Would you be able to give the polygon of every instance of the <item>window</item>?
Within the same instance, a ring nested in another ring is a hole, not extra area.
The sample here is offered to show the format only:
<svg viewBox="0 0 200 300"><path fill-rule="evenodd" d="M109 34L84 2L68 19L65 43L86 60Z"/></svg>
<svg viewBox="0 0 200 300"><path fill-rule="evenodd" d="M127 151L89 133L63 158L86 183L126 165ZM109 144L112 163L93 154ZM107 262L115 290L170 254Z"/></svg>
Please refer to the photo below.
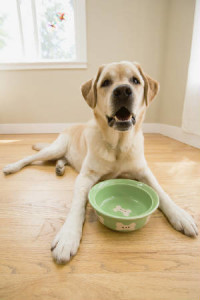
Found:
<svg viewBox="0 0 200 300"><path fill-rule="evenodd" d="M85 16L85 0L0 0L0 69L21 69L44 68L82 68L86 67L86 39Z"/></svg>

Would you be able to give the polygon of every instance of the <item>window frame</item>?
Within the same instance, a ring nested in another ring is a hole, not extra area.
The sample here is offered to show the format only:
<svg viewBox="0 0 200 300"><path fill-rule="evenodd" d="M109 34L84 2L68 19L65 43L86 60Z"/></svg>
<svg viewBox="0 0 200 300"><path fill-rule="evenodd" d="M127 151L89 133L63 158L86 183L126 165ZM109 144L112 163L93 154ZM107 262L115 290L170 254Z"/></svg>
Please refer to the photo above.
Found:
<svg viewBox="0 0 200 300"><path fill-rule="evenodd" d="M87 54L86 19L86 7L85 0L74 0L74 17L75 23L76 45L77 58L75 61L55 60L40 60L33 62L26 61L16 62L15 61L11 62L0 62L0 70L21 70L44 69L87 69ZM34 0L31 0L33 9L34 7ZM21 21L19 17L19 26L21 26ZM22 48L23 44L22 37L21 36ZM22 29L20 27L20 32ZM34 21L36 22L36 18Z"/></svg>

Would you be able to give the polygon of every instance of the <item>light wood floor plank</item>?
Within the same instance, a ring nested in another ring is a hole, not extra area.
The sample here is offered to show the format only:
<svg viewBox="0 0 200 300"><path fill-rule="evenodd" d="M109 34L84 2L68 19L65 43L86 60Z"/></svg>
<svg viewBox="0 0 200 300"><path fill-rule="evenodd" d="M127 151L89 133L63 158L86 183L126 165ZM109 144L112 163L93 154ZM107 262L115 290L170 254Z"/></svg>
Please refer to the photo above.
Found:
<svg viewBox="0 0 200 300"><path fill-rule="evenodd" d="M160 211L156 211L147 226L140 230L132 233L117 233L106 228L98 222L92 208L88 205L86 218L81 245L77 255L67 266L57 266L52 260L50 250L51 241L64 221L70 207L76 172L67 166L64 177L56 177L55 172L55 163L36 163L23 169L18 173L7 176L0 174L0 300L87 300L119 300L200 300L200 239L191 239L175 231L169 224ZM158 134L145 134L145 147L146 157L149 165L166 191L170 194L174 201L193 215L199 224L200 218L200 155L199 150ZM31 145L37 142L50 142L54 140L56 135L51 134L35 135L0 135L0 168L33 153Z"/></svg>

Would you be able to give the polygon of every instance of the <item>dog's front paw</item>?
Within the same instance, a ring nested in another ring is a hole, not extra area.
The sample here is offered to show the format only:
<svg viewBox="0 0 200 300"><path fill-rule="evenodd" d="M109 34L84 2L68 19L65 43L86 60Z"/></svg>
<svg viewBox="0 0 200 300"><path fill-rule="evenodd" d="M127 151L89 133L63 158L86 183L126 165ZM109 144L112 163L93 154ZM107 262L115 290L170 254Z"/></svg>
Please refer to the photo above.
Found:
<svg viewBox="0 0 200 300"><path fill-rule="evenodd" d="M71 226L66 226L66 224L63 225L63 226L56 236L52 244L52 245L51 249L54 260L59 264L63 264L67 263L70 259L70 258L76 254L80 244L81 236L82 235L81 230L76 230Z"/></svg>
<svg viewBox="0 0 200 300"><path fill-rule="evenodd" d="M20 169L16 163L12 163L14 164L10 164L4 167L3 169L3 173L6 175L8 175L16 172Z"/></svg>
<svg viewBox="0 0 200 300"><path fill-rule="evenodd" d="M170 213L168 216L169 221L176 230L181 232L188 236L192 237L196 237L198 234L198 229L192 217L184 210L176 206Z"/></svg>

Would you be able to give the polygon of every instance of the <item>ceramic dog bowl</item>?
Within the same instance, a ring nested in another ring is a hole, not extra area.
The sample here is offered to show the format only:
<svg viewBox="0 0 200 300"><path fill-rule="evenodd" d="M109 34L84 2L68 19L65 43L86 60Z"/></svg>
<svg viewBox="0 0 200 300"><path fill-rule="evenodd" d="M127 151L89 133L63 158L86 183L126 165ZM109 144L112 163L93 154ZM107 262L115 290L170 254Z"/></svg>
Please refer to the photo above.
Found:
<svg viewBox="0 0 200 300"><path fill-rule="evenodd" d="M89 201L91 205L94 209L99 221L107 227L114 230L126 232L135 230L139 229L145 225L149 220L150 216L157 208L159 204L159 199L157 193L151 188L147 185L137 181L125 179L111 179L99 183L92 187L89 193Z"/></svg>

